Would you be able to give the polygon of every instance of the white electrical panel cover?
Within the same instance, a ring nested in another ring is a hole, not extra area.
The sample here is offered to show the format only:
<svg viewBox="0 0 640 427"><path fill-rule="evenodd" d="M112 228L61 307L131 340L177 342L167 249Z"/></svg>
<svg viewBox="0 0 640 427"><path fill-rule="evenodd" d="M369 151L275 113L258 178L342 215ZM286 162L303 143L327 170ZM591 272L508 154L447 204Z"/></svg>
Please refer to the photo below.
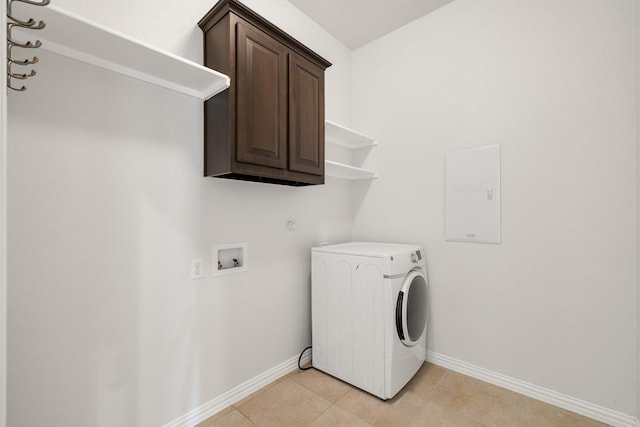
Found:
<svg viewBox="0 0 640 427"><path fill-rule="evenodd" d="M444 232L445 240L450 241L493 243L499 244L501 240L500 175L500 145L491 145L475 148L449 152L445 153L444 164L444 204L445 208L444 223Z"/></svg>

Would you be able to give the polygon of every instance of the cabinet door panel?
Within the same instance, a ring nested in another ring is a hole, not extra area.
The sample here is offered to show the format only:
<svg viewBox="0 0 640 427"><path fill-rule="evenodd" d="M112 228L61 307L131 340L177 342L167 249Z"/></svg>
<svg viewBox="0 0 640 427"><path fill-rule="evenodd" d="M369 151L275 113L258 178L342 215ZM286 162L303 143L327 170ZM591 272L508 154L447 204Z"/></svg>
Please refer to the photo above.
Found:
<svg viewBox="0 0 640 427"><path fill-rule="evenodd" d="M241 23L237 27L237 139L237 161L284 169L287 167L287 52L284 46L258 30Z"/></svg>
<svg viewBox="0 0 640 427"><path fill-rule="evenodd" d="M289 170L318 175L324 175L324 73L322 69L309 61L296 54L290 54L289 79Z"/></svg>

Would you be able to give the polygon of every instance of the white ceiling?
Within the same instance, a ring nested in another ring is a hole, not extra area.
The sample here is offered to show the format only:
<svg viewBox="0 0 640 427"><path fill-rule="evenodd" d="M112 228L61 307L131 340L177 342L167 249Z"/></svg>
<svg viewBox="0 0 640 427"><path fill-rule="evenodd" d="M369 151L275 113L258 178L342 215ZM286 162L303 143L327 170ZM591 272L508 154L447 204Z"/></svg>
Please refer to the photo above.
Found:
<svg viewBox="0 0 640 427"><path fill-rule="evenodd" d="M288 0L347 46L354 49L380 37L454 0Z"/></svg>

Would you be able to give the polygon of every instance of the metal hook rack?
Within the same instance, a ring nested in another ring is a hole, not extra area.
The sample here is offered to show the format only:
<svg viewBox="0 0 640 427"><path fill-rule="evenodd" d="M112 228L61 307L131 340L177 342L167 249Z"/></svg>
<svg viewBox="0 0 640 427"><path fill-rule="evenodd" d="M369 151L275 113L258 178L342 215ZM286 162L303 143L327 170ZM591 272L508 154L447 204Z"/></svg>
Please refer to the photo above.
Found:
<svg viewBox="0 0 640 427"><path fill-rule="evenodd" d="M40 30L45 28L45 22L41 21L37 22L32 17L27 20L22 20L14 16L12 9L14 2L19 2L37 6L47 6L51 0L7 0L7 86L11 89L17 91L24 91L27 89L23 84L20 88L12 86L12 79L25 80L36 75L36 71L32 69L27 73L16 72L12 70L13 65L22 66L27 66L38 62L38 58L34 56L32 59L15 59L13 55L13 48L26 49L34 49L39 48L42 44L40 40L23 42L15 40L12 34L12 30L17 27L32 30Z"/></svg>

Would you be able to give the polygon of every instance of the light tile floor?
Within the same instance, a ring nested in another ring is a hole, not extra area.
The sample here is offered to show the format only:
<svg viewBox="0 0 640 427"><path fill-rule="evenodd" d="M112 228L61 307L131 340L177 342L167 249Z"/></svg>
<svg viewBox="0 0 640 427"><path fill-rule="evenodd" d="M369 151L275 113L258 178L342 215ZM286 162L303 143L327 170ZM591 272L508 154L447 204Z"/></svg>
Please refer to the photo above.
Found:
<svg viewBox="0 0 640 427"><path fill-rule="evenodd" d="M587 427L605 425L588 418L426 362L412 380L391 400L383 401L350 385L314 369L303 371L294 371L201 423L197 427L229 427L272 426L276 427L321 426L337 427L446 426L462 427L467 426L574 426Z"/></svg>

